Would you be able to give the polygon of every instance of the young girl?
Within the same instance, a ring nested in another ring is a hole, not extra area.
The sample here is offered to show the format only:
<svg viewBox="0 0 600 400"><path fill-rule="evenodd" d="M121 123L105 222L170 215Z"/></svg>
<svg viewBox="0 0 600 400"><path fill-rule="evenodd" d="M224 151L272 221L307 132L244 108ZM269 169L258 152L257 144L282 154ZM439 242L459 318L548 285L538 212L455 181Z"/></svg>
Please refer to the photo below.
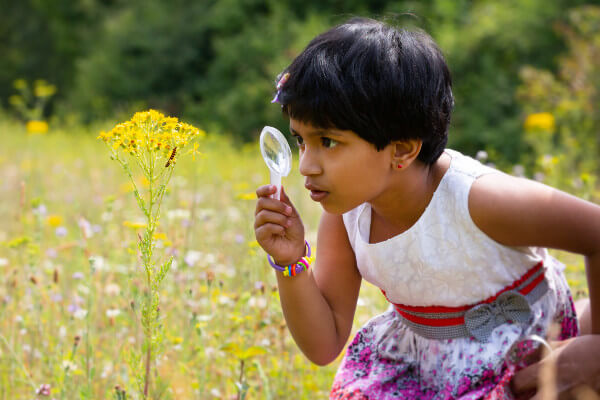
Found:
<svg viewBox="0 0 600 400"><path fill-rule="evenodd" d="M563 339L578 335L578 323L561 265L547 253L546 246L586 255L592 310L600 313L600 207L537 183L505 175L457 152L445 148L453 100L450 75L442 55L432 39L424 33L399 30L373 20L353 19L316 37L282 74L275 99L290 119L290 130L300 146L300 171L313 200L320 203L324 211L319 226L316 259L309 270L310 245L305 240L302 220L284 192L281 202L270 197L276 190L270 185L259 188L254 231L276 272L284 316L297 345L311 361L322 366L333 361L347 344L362 278L378 286L391 304L390 309L367 323L351 341L333 383L330 399L388 399L511 398L508 382L512 374L505 357L513 344L533 333L548 338L552 326L559 327L553 338ZM592 318L592 331L600 334L600 317Z"/></svg>

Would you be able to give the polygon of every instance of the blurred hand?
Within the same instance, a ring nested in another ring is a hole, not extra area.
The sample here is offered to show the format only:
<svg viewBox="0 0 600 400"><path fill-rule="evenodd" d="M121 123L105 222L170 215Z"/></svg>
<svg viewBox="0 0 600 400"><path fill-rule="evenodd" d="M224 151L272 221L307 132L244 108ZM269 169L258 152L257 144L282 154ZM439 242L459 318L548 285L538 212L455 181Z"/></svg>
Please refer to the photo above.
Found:
<svg viewBox="0 0 600 400"><path fill-rule="evenodd" d="M289 265L297 261L305 255L304 231L304 227L299 215L282 187L281 192L281 201L269 197L277 191L275 185L265 185L257 189L256 193L258 197L255 214L255 222L254 226L256 239L260 245L273 259L275 263L282 266Z"/></svg>
<svg viewBox="0 0 600 400"><path fill-rule="evenodd" d="M568 399L573 398L573 389L584 385L599 393L600 389L600 335L584 335L556 343L551 354L540 361L516 373L511 383L511 387L517 398L528 398L527 393L538 390L538 377L540 372L549 363L555 363L556 389L559 399ZM539 391L532 399L539 399Z"/></svg>

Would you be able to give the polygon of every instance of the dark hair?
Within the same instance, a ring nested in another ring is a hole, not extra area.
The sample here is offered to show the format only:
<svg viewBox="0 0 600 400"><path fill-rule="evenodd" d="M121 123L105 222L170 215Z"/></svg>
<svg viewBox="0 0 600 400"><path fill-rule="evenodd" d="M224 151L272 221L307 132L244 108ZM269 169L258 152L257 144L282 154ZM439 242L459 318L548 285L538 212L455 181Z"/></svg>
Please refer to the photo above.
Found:
<svg viewBox="0 0 600 400"><path fill-rule="evenodd" d="M446 147L448 127L454 102L452 93L450 72L439 49L430 36L423 32L397 29L382 22L363 18L354 18L323 33L312 40L304 50L279 76L289 72L289 78L282 86L278 96L283 111L287 116L318 127L351 130L381 150L394 140L422 139L423 143L418 159L428 164L434 163Z"/></svg>

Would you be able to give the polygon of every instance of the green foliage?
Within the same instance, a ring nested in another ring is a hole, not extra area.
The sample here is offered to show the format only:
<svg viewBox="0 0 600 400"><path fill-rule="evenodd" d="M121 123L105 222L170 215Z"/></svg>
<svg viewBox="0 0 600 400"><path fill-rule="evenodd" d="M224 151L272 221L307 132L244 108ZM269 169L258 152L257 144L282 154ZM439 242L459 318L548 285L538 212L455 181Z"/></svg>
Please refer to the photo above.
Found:
<svg viewBox="0 0 600 400"><path fill-rule="evenodd" d="M15 90L10 86L16 78L45 79L59 87L58 95L47 112L55 110L62 119L77 119L89 122L142 108L153 107L201 124L212 132L228 133L245 140L255 139L266 123L287 130L277 106L270 104L276 76L316 34L354 15L382 18L400 26L417 26L432 34L447 57L453 76L456 105L451 127L450 146L471 154L487 149L492 161L502 166L515 163L529 147L522 130L522 106L515 94L521 82L519 72L526 65L556 73L558 56L565 51L568 38L554 29L567 21L568 9L599 1L561 0L550 2L541 0L473 1L426 0L422 1L258 0L210 0L198 2L150 0L89 0L44 2L39 0L5 1L0 22L0 101L6 103Z"/></svg>
<svg viewBox="0 0 600 400"><path fill-rule="evenodd" d="M573 9L567 15L567 21L557 26L557 30L567 43L567 52L559 60L559 69L556 74L549 71L530 67L522 68L521 75L523 82L517 93L524 111L529 114L544 112L553 117L552 124L547 127L529 123L535 115L530 115L525 123L525 136L531 156L523 158L522 162L535 172L542 172L549 184L568 190L584 190L585 197L594 196L595 178L600 172L600 167L597 160L600 149L600 122L597 116L597 111L600 101L598 90L600 86L600 7L587 6ZM579 171L579 176L573 179L573 171Z"/></svg>

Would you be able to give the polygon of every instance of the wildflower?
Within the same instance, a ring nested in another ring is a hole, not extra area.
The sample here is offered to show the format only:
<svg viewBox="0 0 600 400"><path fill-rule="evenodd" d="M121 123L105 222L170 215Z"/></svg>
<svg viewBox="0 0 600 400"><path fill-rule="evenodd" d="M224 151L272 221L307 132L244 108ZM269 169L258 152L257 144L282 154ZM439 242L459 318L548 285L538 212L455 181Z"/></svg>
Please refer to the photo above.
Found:
<svg viewBox="0 0 600 400"><path fill-rule="evenodd" d="M79 280L84 278L84 274L82 272L78 271L74 273L73 272L72 279Z"/></svg>
<svg viewBox="0 0 600 400"><path fill-rule="evenodd" d="M55 233L57 237L64 237L67 235L68 231L65 227L61 226L60 226L55 229Z"/></svg>
<svg viewBox="0 0 600 400"><path fill-rule="evenodd" d="M109 318L113 318L117 316L121 313L120 309L107 309L106 312L106 316Z"/></svg>
<svg viewBox="0 0 600 400"><path fill-rule="evenodd" d="M89 221L82 217L80 217L78 221L78 226L80 227L83 237L87 239L92 237L93 235L92 227Z"/></svg>
<svg viewBox="0 0 600 400"><path fill-rule="evenodd" d="M62 217L58 215L49 215L46 219L47 224L52 227L55 228L61 225L63 221Z"/></svg>
<svg viewBox="0 0 600 400"><path fill-rule="evenodd" d="M44 216L46 215L47 211L47 209L45 205L44 204L40 204L33 208L33 212L35 215Z"/></svg>
<svg viewBox="0 0 600 400"><path fill-rule="evenodd" d="M525 119L524 127L526 131L539 130L548 131L550 132L554 130L555 126L555 119L553 115L547 112L531 114Z"/></svg>
<svg viewBox="0 0 600 400"><path fill-rule="evenodd" d="M86 317L88 312L87 310L79 308L73 313L73 317L77 319L82 319Z"/></svg>
<svg viewBox="0 0 600 400"><path fill-rule="evenodd" d="M193 138L205 136L205 132L186 123L179 122L177 118L169 117L155 110L135 113L131 120L117 125L108 132L102 131L98 137L115 151L120 151L133 156L139 156L142 152L150 154L152 159L161 158L167 167L175 163L181 152L174 149L182 150ZM194 160L198 147L194 146L192 153Z"/></svg>
<svg viewBox="0 0 600 400"><path fill-rule="evenodd" d="M124 221L123 224L123 226L128 227L134 229L141 229L146 228L147 224L142 222Z"/></svg>
<svg viewBox="0 0 600 400"><path fill-rule="evenodd" d="M189 250L184 258L184 261L187 265L191 267L195 265L202 257L202 253L198 251L196 251L190 250L190 252Z"/></svg>
<svg viewBox="0 0 600 400"><path fill-rule="evenodd" d="M76 364L69 360L63 360L62 367L64 370L69 371L74 371L77 369L77 365Z"/></svg>
<svg viewBox="0 0 600 400"><path fill-rule="evenodd" d="M105 288L105 292L107 296L113 297L119 294L120 292L120 286L114 283L109 283Z"/></svg>
<svg viewBox="0 0 600 400"><path fill-rule="evenodd" d="M26 127L27 132L31 134L43 134L47 133L49 127L47 122L46 121L36 120L32 120L27 122Z"/></svg>
<svg viewBox="0 0 600 400"><path fill-rule="evenodd" d="M51 392L51 388L50 384L43 384L36 390L36 394L38 395L45 396L50 396Z"/></svg>
<svg viewBox="0 0 600 400"><path fill-rule="evenodd" d="M8 265L9 263L8 259L4 258L0 258L0 267L4 267Z"/></svg>
<svg viewBox="0 0 600 400"><path fill-rule="evenodd" d="M176 219L189 219L191 214L189 210L185 209L173 209L175 210L171 210L167 211L167 218L171 220Z"/></svg>
<svg viewBox="0 0 600 400"><path fill-rule="evenodd" d="M58 253L56 249L52 248L48 248L45 253L47 257L52 258L56 258L58 255Z"/></svg>
<svg viewBox="0 0 600 400"><path fill-rule="evenodd" d="M476 155L476 159L482 162L484 162L486 161L488 157L488 153L485 151L482 150L478 151Z"/></svg>
<svg viewBox="0 0 600 400"><path fill-rule="evenodd" d="M199 146L198 143L194 143L192 150L191 148L188 153L192 155L193 160L195 161L196 154L197 155L201 155L201 153L197 151Z"/></svg>
<svg viewBox="0 0 600 400"><path fill-rule="evenodd" d="M513 167L512 174L520 177L524 177L525 175L525 169L522 165L518 164L514 166Z"/></svg>
<svg viewBox="0 0 600 400"><path fill-rule="evenodd" d="M183 342L183 338L178 336L176 338L175 336L172 340L174 344L179 344Z"/></svg>
<svg viewBox="0 0 600 400"><path fill-rule="evenodd" d="M34 95L37 97L43 98L50 97L56 93L56 86L47 83L46 81L42 80L36 80L34 83Z"/></svg>
<svg viewBox="0 0 600 400"><path fill-rule="evenodd" d="M256 193L254 192L248 192L246 193L241 193L236 196L237 199L246 200L255 200L256 198Z"/></svg>
<svg viewBox="0 0 600 400"><path fill-rule="evenodd" d="M13 87L18 90L22 90L27 88L27 82L23 79L16 79L13 83Z"/></svg>

